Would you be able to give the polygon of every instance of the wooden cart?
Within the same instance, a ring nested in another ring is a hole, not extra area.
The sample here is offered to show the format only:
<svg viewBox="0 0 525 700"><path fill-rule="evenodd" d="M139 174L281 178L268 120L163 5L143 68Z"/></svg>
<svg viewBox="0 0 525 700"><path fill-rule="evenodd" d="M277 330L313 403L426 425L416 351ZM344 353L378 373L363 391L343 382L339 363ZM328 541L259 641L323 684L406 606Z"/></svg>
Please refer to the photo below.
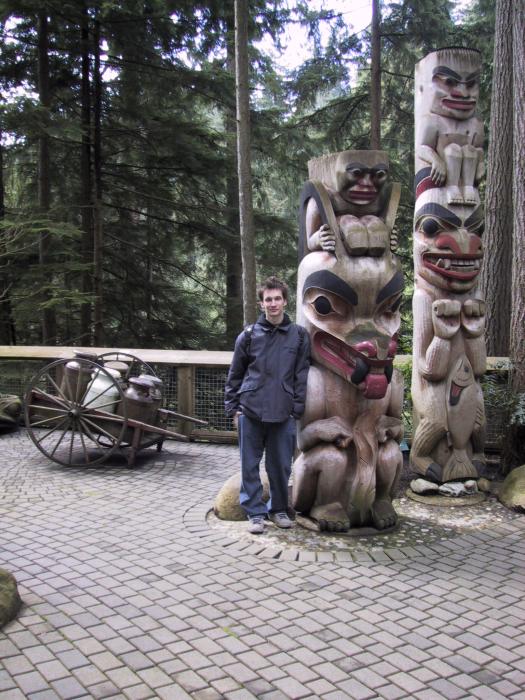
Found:
<svg viewBox="0 0 525 700"><path fill-rule="evenodd" d="M24 402L25 424L30 438L41 452L54 462L67 466L90 466L103 463L117 451L125 451L128 466L133 467L138 450L154 445L160 452L165 439L188 441L188 437L167 428L169 418L192 422L199 425L208 425L205 421L162 408L156 409L154 415L150 412L150 423L129 417L125 393L130 377L142 374L156 376L152 368L137 357L126 353L114 352L100 355L94 360L75 357L74 361L78 366L76 377L71 373L70 366L71 359L61 359L47 365L34 376L27 389ZM91 392L87 400L86 381L96 373L105 380L106 387L98 393ZM121 373L121 379L116 379L107 368L118 366Z"/></svg>

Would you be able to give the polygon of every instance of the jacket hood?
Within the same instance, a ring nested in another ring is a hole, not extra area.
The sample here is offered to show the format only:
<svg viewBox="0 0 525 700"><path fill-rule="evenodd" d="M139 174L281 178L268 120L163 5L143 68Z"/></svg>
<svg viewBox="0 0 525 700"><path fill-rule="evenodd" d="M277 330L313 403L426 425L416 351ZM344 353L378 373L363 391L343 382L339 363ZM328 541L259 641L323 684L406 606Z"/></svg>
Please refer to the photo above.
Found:
<svg viewBox="0 0 525 700"><path fill-rule="evenodd" d="M284 315L283 320L278 326L275 326L268 321L264 313L261 313L256 322L263 327L269 329L271 329L275 327L283 329L287 329L291 324L291 319L285 311Z"/></svg>

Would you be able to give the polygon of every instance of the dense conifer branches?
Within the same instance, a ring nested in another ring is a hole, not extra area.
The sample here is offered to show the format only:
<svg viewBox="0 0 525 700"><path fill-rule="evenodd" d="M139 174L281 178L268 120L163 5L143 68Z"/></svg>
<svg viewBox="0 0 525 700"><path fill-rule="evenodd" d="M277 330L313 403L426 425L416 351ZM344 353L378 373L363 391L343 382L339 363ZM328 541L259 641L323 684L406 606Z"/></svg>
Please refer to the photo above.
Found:
<svg viewBox="0 0 525 700"><path fill-rule="evenodd" d="M93 340L93 316L81 315L82 307L102 316L106 345L227 348L243 323L239 313L226 313L239 264L233 253L238 245L235 144L231 137L231 119L235 109L234 80L228 58L233 29L233 4L179 0L137 0L68 2L11 1L1 4L2 92L6 99L2 111L5 213L0 262L1 292L8 295L18 343L42 343L42 310L54 309L58 325L53 342L68 344ZM356 34L346 15L329 7L317 12L307 3L249 1L253 189L258 275L280 273L294 283L297 240L296 212L299 189L307 176L306 160L325 152L369 146L370 32ZM431 47L456 41L461 33L450 19L451 3L444 0L382 3L382 98L381 115L382 145L389 152L395 176L404 186L399 226L403 248L408 256L411 212L411 175L413 129L412 78L414 61ZM306 26L313 42L312 55L294 70L277 69L259 39L266 35L284 44L284 28ZM49 105L38 99L38 12L48 16ZM50 201L45 218L37 212L38 143L44 134L49 139ZM45 227L51 234L46 265L38 265L38 236ZM82 22L87 30L84 46L89 52L82 93ZM95 63L98 50L101 79L97 87ZM13 336L5 333L0 342L12 342Z"/></svg>

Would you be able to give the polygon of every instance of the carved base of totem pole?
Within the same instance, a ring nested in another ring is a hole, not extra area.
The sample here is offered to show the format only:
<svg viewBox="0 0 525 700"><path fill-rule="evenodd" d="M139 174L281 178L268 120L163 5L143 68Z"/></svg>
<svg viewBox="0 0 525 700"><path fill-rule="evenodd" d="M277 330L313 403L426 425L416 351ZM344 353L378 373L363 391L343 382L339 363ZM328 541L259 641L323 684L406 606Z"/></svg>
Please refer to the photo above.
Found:
<svg viewBox="0 0 525 700"><path fill-rule="evenodd" d="M484 217L477 186L483 174L482 144L484 127L475 114L479 85L480 60L478 51L453 48L433 52L419 62L416 69L416 199L414 223L414 240L415 292L413 300L414 333L412 389L414 433L410 460L415 473L438 484L477 478L484 469L485 418L483 397L479 380L487 368L484 338L485 304L476 286L483 254L481 235Z"/></svg>
<svg viewBox="0 0 525 700"><path fill-rule="evenodd" d="M391 232L399 199L399 187L387 184L388 165L386 153L371 151L346 151L309 162L310 181L304 185L301 202L300 263L298 273L298 321L311 334L312 364L309 373L305 414L300 423L298 445L301 452L293 466L292 506L299 513L298 522L322 532L347 532L355 528L390 529L397 523L392 497L403 463L399 445L403 432L401 417L403 387L401 374L392 368L400 322L399 305L404 284L399 262L391 251Z"/></svg>
<svg viewBox="0 0 525 700"><path fill-rule="evenodd" d="M392 526L383 528L377 528L371 525L367 526L351 527L347 530L333 530L323 529L318 521L300 514L296 514L295 519L296 525L301 528L319 534L321 538L329 535L351 539L354 538L371 537L388 534L394 532L398 529L398 521L396 516L395 522Z"/></svg>

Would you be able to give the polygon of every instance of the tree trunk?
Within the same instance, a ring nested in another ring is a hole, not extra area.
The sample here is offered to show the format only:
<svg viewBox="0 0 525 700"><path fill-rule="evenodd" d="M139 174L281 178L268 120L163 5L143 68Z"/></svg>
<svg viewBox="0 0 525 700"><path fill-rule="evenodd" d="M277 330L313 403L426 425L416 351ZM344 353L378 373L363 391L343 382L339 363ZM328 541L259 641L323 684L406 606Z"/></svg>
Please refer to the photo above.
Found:
<svg viewBox="0 0 525 700"><path fill-rule="evenodd" d="M525 99L525 15L522 2L513 3L513 84L514 106L513 143L513 156L510 162L513 173L513 193L514 213L513 238L514 252L512 258L512 297L510 347L510 356L512 363L512 386L515 392L525 392Z"/></svg>
<svg viewBox="0 0 525 700"><path fill-rule="evenodd" d="M523 97L525 93L525 23L522 2L513 3L512 13L513 99L513 149L508 153L507 161L513 174L512 181L513 218L511 230L513 239L510 326L510 344L509 354L511 362L510 383L516 399L518 411L511 418L504 440L501 460L504 474L525 462L525 420L523 416L525 408L525 164L525 113Z"/></svg>
<svg viewBox="0 0 525 700"><path fill-rule="evenodd" d="M51 295L47 286L49 281L49 272L45 269L49 261L50 237L49 231L41 231L39 245L39 264L42 272L43 284L42 336L43 345L54 344L56 340L56 319L54 309L45 307ZM48 50L49 46L48 29L48 21L46 13L41 11L38 18L38 88L40 104L46 112L45 119L47 125L48 113L50 106L49 71L49 61ZM51 201L49 138L45 127L43 127L39 139L38 172L38 195L40 212L45 216L49 212Z"/></svg>
<svg viewBox="0 0 525 700"><path fill-rule="evenodd" d="M103 307L103 281L102 277L103 271L103 231L102 208L102 154L101 131L102 103L102 84L100 68L100 22L96 18L94 28L94 68L93 72L94 94L94 102L93 109L94 117L93 140L93 157L95 188L94 226L94 242L93 261L94 265L93 284L94 301L93 312L93 323L94 345L100 347L104 345Z"/></svg>
<svg viewBox="0 0 525 700"><path fill-rule="evenodd" d="M82 137L80 171L81 183L81 198L82 260L83 264L88 267L82 272L82 292L85 297L91 296L92 292L93 234L93 210L91 176L91 112L90 79L89 22L86 5L82 8L81 29L81 117ZM80 340L83 345L91 345L91 301L84 301L81 307L80 330Z"/></svg>
<svg viewBox="0 0 525 700"><path fill-rule="evenodd" d="M512 6L511 0L497 0L493 71L493 79L488 156L488 168L485 207L484 263L482 267L480 284L485 296L487 321L486 340L488 354L494 356L508 356L509 349L511 295L508 274L512 266L513 228L512 176L513 168L509 167L513 147L512 78Z"/></svg>
<svg viewBox="0 0 525 700"><path fill-rule="evenodd" d="M14 324L10 296L10 277L7 270L9 263L9 258L0 258L0 345L16 345L16 339L15 326ZM5 215L5 198L3 178L3 158L2 131L0 128L0 219L3 219Z"/></svg>
<svg viewBox="0 0 525 700"><path fill-rule="evenodd" d="M379 0L373 0L372 5L372 23L371 46L371 71L370 94L370 109L371 125L370 146L372 150L379 150L381 146L381 46L380 25L381 21L380 6Z"/></svg>
<svg viewBox="0 0 525 700"><path fill-rule="evenodd" d="M239 191L239 204L241 248L243 271L243 315L245 324L253 323L256 318L256 276L251 168L250 137L250 117L248 71L248 40L247 23L248 17L247 0L235 0L236 74L237 136L237 148Z"/></svg>
<svg viewBox="0 0 525 700"><path fill-rule="evenodd" d="M236 137L236 118L235 109L226 105L225 126L225 135L228 153L235 167L226 169L226 220L227 236L225 240L226 264L226 289L227 301L225 311L226 332L225 337L225 348L229 349L233 347L235 340L243 325L242 283L242 270L241 243L239 233L239 184L237 174ZM227 25L227 70L235 79L235 55L234 22L233 15L228 12Z"/></svg>

